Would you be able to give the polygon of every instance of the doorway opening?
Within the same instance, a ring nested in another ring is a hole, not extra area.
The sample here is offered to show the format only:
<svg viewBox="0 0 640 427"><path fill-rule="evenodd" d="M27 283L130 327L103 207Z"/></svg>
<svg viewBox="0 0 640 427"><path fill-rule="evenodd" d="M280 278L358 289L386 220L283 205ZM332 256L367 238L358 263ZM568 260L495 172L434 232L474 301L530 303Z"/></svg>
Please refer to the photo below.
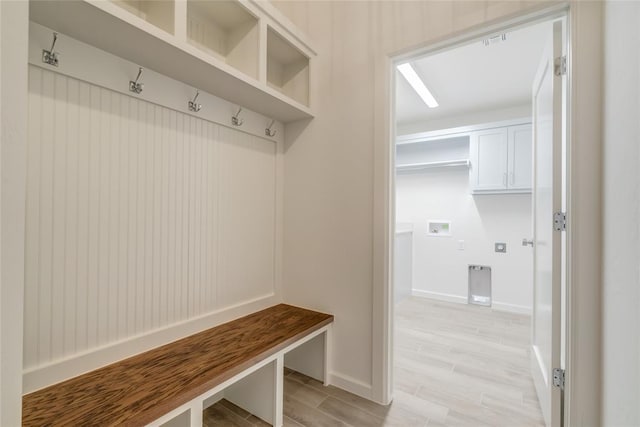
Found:
<svg viewBox="0 0 640 427"><path fill-rule="evenodd" d="M413 402L429 408L431 419L445 425L561 425L564 356L565 233L563 227L566 198L567 89L566 66L567 26L564 13L535 19L435 49L402 56L393 62L394 171L395 212L392 279L393 393L395 403Z"/></svg>

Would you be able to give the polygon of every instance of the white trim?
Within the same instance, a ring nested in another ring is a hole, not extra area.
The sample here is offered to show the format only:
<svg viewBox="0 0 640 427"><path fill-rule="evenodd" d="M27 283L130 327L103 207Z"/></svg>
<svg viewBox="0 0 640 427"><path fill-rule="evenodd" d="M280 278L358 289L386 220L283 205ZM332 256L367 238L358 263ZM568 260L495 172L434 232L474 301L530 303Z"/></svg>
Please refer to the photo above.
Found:
<svg viewBox="0 0 640 427"><path fill-rule="evenodd" d="M140 335L116 342L62 359L46 365L23 371L23 393L29 393L45 387L82 374L174 341L229 321L272 306L280 302L276 295L271 294L220 309L199 317L194 318ZM306 342L302 339L299 344Z"/></svg>
<svg viewBox="0 0 640 427"><path fill-rule="evenodd" d="M416 289L412 289L412 296L432 299L442 301L464 304L467 304L467 297L451 294L441 293Z"/></svg>
<svg viewBox="0 0 640 427"><path fill-rule="evenodd" d="M25 220L27 123L28 110L27 81L27 42L28 2L0 1L0 168L1 172L0 233L1 237L0 260L0 426L16 426L21 424L22 392L21 373L23 361L23 327Z"/></svg>
<svg viewBox="0 0 640 427"><path fill-rule="evenodd" d="M330 383L332 385L357 395L366 399L372 399L372 385L361 381L347 375L335 372L331 372L329 375Z"/></svg>
<svg viewBox="0 0 640 427"><path fill-rule="evenodd" d="M532 313L532 308L530 307L519 305L509 303L505 303L493 301L491 307L493 310L514 313L518 314L531 315Z"/></svg>
<svg viewBox="0 0 640 427"><path fill-rule="evenodd" d="M416 297L425 298L441 301L463 304L468 304L468 298L465 296L428 291L417 289L412 289L412 296ZM493 310L514 313L527 315L531 315L532 310L531 307L507 303L493 301L490 308Z"/></svg>
<svg viewBox="0 0 640 427"><path fill-rule="evenodd" d="M566 346L565 366L566 372L564 418L564 426L584 424L587 419L599 424L601 413L601 338L602 188L602 82L603 2L571 2L568 24L569 32L567 79L568 84L567 111L568 132L567 139L567 210L569 217L566 235L567 254L566 289L566 302L567 335L563 340Z"/></svg>

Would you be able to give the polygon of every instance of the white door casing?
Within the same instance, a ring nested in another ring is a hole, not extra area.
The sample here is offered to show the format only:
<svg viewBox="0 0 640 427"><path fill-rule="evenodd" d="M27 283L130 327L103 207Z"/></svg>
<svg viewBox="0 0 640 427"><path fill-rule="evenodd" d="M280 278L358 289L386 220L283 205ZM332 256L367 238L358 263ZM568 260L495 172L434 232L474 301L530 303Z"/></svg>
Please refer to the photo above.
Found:
<svg viewBox="0 0 640 427"><path fill-rule="evenodd" d="M562 101L563 77L554 72L554 59L562 56L562 38L563 22L557 20L553 25L553 32L545 48L532 88L533 110L533 188L532 192L533 220L533 243L534 285L532 327L532 375L547 427L561 426L561 390L553 385L553 368L560 368L561 340L561 232L554 230L553 214L561 210L562 192Z"/></svg>

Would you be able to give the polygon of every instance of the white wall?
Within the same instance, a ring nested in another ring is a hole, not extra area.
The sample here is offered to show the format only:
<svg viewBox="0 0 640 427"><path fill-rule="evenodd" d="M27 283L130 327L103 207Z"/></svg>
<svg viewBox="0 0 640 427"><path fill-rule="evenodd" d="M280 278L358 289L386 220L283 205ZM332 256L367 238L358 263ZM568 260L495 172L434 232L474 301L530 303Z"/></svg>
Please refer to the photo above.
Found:
<svg viewBox="0 0 640 427"><path fill-rule="evenodd" d="M532 248L521 246L522 237L531 238L531 194L495 195L470 195L468 169L455 167L432 169L418 172L400 173L396 176L396 221L413 223L414 241L413 287L416 294L466 303L468 294L468 264L486 265L492 267L492 296L494 308L528 313L532 305ZM427 224L428 219L451 221L451 236L429 236ZM506 242L508 253L496 253L493 246L497 242ZM464 241L464 250L458 250L460 240Z"/></svg>
<svg viewBox="0 0 640 427"><path fill-rule="evenodd" d="M0 234L1 238L0 259L0 426L17 426L21 424L22 372L22 342L24 262L24 226L25 206L24 199L25 177L25 159L27 135L27 79L28 3L1 1L0 6L0 167L1 174L0 189Z"/></svg>
<svg viewBox="0 0 640 427"><path fill-rule="evenodd" d="M388 322L383 306L389 272L385 247L392 239L388 228L390 213L388 209L390 148L388 138L389 55L435 42L476 25L536 7L535 3L521 1L457 2L342 2L280 1L275 5L311 37L318 52L313 92L317 116L313 121L288 124L285 154L285 182L284 291L287 302L329 311L336 316L332 346L332 380L341 379L340 385L380 401L386 400L387 356L383 351ZM572 273L577 284L570 313L576 330L571 338L575 351L569 385L576 384L567 410L578 424L599 419L599 314L599 244L600 170L599 89L599 73L600 5L594 2L574 2L572 6L572 34L575 40L572 61L580 67L580 73L573 78L573 99L572 124L578 143L571 148L574 159L571 171L573 193L570 208L582 214L574 222L571 244L576 263Z"/></svg>
<svg viewBox="0 0 640 427"><path fill-rule="evenodd" d="M399 123L396 130L398 135L405 135L422 132L432 131L463 126L468 126L505 120L516 119L520 119L524 117L531 117L531 104L526 104L495 110L490 110L482 111L426 121L409 123Z"/></svg>
<svg viewBox="0 0 640 427"><path fill-rule="evenodd" d="M640 149L640 48L640 2L607 1L605 5L604 116L604 260L602 304L603 328L603 394L602 426L640 426L640 209Z"/></svg>
<svg viewBox="0 0 640 427"><path fill-rule="evenodd" d="M394 254L396 254L394 261L394 303L397 304L401 301L410 296L412 292L413 282L413 225L409 223L396 224L396 231L394 241Z"/></svg>
<svg viewBox="0 0 640 427"><path fill-rule="evenodd" d="M383 144L388 131L385 127L388 55L530 7L530 2L407 2L387 1L365 2L337 1L333 2L283 1L273 3L310 36L317 51L314 90L311 94L315 98L316 117L313 121L288 124L286 131L285 164L284 297L287 302L330 312L335 315L332 349L332 381L352 391L381 401L384 388L383 356L380 350L384 335L373 330L382 326L383 315L377 304L384 290L385 271L383 244L385 239L385 173L389 147Z"/></svg>

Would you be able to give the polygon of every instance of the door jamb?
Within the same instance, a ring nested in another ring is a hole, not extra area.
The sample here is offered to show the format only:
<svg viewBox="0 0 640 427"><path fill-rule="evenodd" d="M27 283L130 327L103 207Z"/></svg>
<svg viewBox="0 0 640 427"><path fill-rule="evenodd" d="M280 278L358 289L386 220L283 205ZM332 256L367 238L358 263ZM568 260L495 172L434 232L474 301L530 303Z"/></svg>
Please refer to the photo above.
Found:
<svg viewBox="0 0 640 427"><path fill-rule="evenodd" d="M569 60L566 79L564 112L566 116L564 133L565 139L566 159L562 159L565 179L563 203L569 207L572 185L570 168L572 155L571 142L573 112L571 108L574 97L571 92L573 79L570 55L574 41L574 34L571 27L572 15L571 4L561 3L550 7L545 7L532 11L527 11L480 25L471 29L427 44L417 49L403 50L386 58L386 69L388 86L386 104L386 134L387 164L386 179L387 183L386 194L385 254L387 262L384 271L384 289L382 293L383 310L381 334L377 334L374 324L374 336L380 336L383 346L381 377L376 385L375 371L373 376L374 390L373 397L384 405L393 401L393 324L394 318L393 295L393 273L395 221L395 146L394 141L396 136L395 115L395 66L399 63L413 57L431 54L454 48L475 40L480 40L491 34L507 31L558 18L565 18L563 47ZM567 227L566 246L563 251L566 258L566 269L562 278L565 283L566 298L562 302L561 309L566 326L566 334L562 336L562 344L565 348L563 366L568 374L570 371L572 336L570 309L572 300L571 273L573 269L571 254L571 228ZM567 386L563 394L563 425L569 425L570 382L571 376L567 374ZM379 309L374 296L374 314ZM381 389L376 393L377 384Z"/></svg>

